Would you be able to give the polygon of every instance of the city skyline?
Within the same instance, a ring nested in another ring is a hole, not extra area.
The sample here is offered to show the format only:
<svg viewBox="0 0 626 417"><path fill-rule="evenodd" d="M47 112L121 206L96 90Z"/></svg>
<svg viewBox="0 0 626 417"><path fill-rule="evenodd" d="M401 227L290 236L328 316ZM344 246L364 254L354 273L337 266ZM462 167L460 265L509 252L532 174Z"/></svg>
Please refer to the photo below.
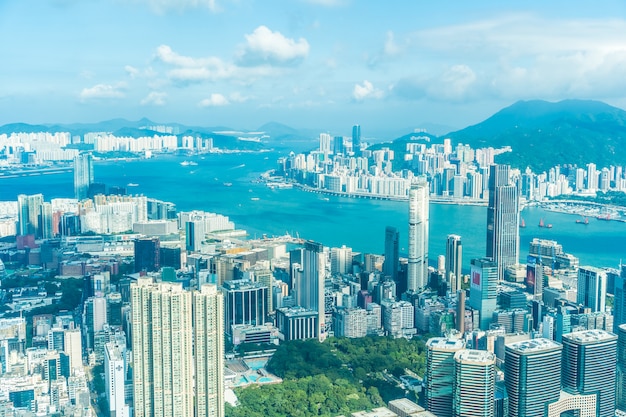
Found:
<svg viewBox="0 0 626 417"><path fill-rule="evenodd" d="M194 1L95 1L86 3L67 0L57 0L33 7L33 2L4 2L0 7L0 35L9 41L3 47L5 59L13 64L0 70L0 110L4 117L0 122L54 123L89 122L118 117L137 119L145 116L161 123L174 122L253 129L271 120L299 127L310 127L311 121L325 120L330 130L366 120L371 124L362 134L364 139L385 131L425 127L432 123L456 129L478 122L503 107L524 99L594 98L623 108L625 84L620 69L624 61L626 24L623 3L603 0L601 8L596 4L553 2L549 4L484 1L449 5L405 4L401 9L344 0L299 1L288 4L268 3L216 0Z"/></svg>

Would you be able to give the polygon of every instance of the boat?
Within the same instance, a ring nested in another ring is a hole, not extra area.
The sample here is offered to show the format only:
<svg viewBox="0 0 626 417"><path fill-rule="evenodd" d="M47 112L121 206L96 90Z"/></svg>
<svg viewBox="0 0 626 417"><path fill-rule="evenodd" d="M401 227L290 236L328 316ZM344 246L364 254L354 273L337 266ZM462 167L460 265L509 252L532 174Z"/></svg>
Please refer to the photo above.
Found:
<svg viewBox="0 0 626 417"><path fill-rule="evenodd" d="M127 186L130 187L135 187L139 185L140 184L134 183L128 183Z"/></svg>
<svg viewBox="0 0 626 417"><path fill-rule="evenodd" d="M596 217L598 219L596 220L609 221L611 220L610 213L605 214L607 215L600 215Z"/></svg>
<svg viewBox="0 0 626 417"><path fill-rule="evenodd" d="M588 217L584 217L584 221L583 219L577 219L576 222L578 224L588 225L589 223Z"/></svg>
<svg viewBox="0 0 626 417"><path fill-rule="evenodd" d="M253 201L257 201L261 199L258 197L251 197L252 202Z"/></svg>
<svg viewBox="0 0 626 417"><path fill-rule="evenodd" d="M544 221L543 218L541 218L539 223L538 227L543 227L541 228L545 227Z"/></svg>
<svg viewBox="0 0 626 417"><path fill-rule="evenodd" d="M525 222L523 218L521 218L520 226L518 227L522 228L526 228L526 226Z"/></svg>
<svg viewBox="0 0 626 417"><path fill-rule="evenodd" d="M194 166L198 165L197 162L185 160L179 164L182 166Z"/></svg>
<svg viewBox="0 0 626 417"><path fill-rule="evenodd" d="M543 218L541 218L538 226L542 228L546 228L551 229L553 227L552 224L545 224Z"/></svg>
<svg viewBox="0 0 626 417"><path fill-rule="evenodd" d="M227 187L231 187L233 184L230 182L224 182L223 185Z"/></svg>

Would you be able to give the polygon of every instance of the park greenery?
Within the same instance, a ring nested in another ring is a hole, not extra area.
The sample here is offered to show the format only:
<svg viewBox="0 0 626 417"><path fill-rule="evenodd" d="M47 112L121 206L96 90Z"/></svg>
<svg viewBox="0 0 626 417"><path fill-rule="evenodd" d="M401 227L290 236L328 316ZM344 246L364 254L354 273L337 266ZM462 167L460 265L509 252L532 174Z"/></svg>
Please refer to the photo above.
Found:
<svg viewBox="0 0 626 417"><path fill-rule="evenodd" d="M245 387L234 389L240 403L236 408L226 404L226 417L286 416L335 416L381 406L392 399L408 397L414 400L413 394L401 387L398 377L411 372L422 377L425 367L425 339L416 338L411 340L369 336L355 339L341 338L330 338L321 344L316 340L298 340L283 343L276 351L267 366L268 371L282 378L284 382L277 384Z"/></svg>

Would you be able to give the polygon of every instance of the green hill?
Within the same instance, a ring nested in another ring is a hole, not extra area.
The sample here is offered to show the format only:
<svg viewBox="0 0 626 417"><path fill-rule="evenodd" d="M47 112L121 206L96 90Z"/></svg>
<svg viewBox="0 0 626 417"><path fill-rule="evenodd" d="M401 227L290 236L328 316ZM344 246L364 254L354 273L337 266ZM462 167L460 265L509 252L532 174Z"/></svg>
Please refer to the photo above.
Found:
<svg viewBox="0 0 626 417"><path fill-rule="evenodd" d="M626 159L619 150L626 147L626 111L598 101L578 100L568 100L553 102L535 100L518 102L502 110L480 123L446 135L452 139L454 144L462 143L469 144L474 148L511 146L512 152L499 156L497 162L504 163L523 169L529 166L536 172L544 171L557 164L575 164L581 167L591 162L599 166L605 166L625 163Z"/></svg>

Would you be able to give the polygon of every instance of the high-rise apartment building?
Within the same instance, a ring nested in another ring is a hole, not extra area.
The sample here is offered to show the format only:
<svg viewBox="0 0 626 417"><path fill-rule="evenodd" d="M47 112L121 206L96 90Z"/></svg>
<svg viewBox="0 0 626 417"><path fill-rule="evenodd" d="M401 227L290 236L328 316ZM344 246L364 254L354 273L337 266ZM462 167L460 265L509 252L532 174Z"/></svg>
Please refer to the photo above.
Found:
<svg viewBox="0 0 626 417"><path fill-rule="evenodd" d="M449 417L453 415L453 397L454 375L455 362L454 358L456 353L464 349L464 342L458 339L438 338L432 338L427 341L426 346L426 350L425 399L427 409L432 413L439 417Z"/></svg>
<svg viewBox="0 0 626 417"><path fill-rule="evenodd" d="M390 278L394 281L397 281L399 266L399 233L396 227L387 226L385 232L385 260L383 266L383 272L385 276Z"/></svg>
<svg viewBox="0 0 626 417"><path fill-rule="evenodd" d="M587 330L562 335L563 350L562 381L562 390L575 395L596 395L596 416L601 417L615 416L616 392L617 335L601 330Z"/></svg>
<svg viewBox="0 0 626 417"><path fill-rule="evenodd" d="M460 417L470 416L475 417L494 417L495 413L494 401L495 401L496 355L488 351L464 349L455 353L454 358L453 406L453 417Z"/></svg>
<svg viewBox="0 0 626 417"><path fill-rule="evenodd" d="M548 405L559 400L560 396L561 376L561 345L549 339L541 338L512 343L505 346L505 385L508 396L509 410L509 417L530 417L547 415Z"/></svg>
<svg viewBox="0 0 626 417"><path fill-rule="evenodd" d="M94 181L92 155L89 153L81 153L74 158L74 183L75 199L82 200L88 198L89 187Z"/></svg>
<svg viewBox="0 0 626 417"><path fill-rule="evenodd" d="M330 253L331 257L331 273L336 274L347 274L352 272L352 248L344 246L337 248L332 248Z"/></svg>
<svg viewBox="0 0 626 417"><path fill-rule="evenodd" d="M114 342L105 343L104 356L105 390L107 399L109 415L117 417L130 417L130 411L128 406L125 402L125 377L126 373L125 346L119 345Z"/></svg>
<svg viewBox="0 0 626 417"><path fill-rule="evenodd" d="M195 376L195 416L224 417L224 355L223 298L215 285L202 285L199 291L193 292L193 321Z"/></svg>
<svg viewBox="0 0 626 417"><path fill-rule="evenodd" d="M420 178L418 182L412 184L409 193L409 222L407 280L407 291L412 292L418 292L426 287L428 280L428 247L429 225L429 189L428 184L425 179Z"/></svg>
<svg viewBox="0 0 626 417"><path fill-rule="evenodd" d="M223 306L222 295L215 286L206 283L199 292L185 291L180 283L153 283L150 278L139 278L136 283L131 284L131 310L133 365L134 412L136 417L160 416L165 417L202 415L219 417L223 416L223 348Z"/></svg>
<svg viewBox="0 0 626 417"><path fill-rule="evenodd" d="M590 308L592 312L604 312L607 289L607 278L606 271L592 266L582 266L578 268L577 291L577 303L589 308Z"/></svg>
<svg viewBox="0 0 626 417"><path fill-rule="evenodd" d="M447 236L445 263L445 276L449 286L449 290L452 294L461 289L462 281L462 249L461 236L452 234Z"/></svg>
<svg viewBox="0 0 626 417"><path fill-rule="evenodd" d="M491 165L489 180L489 199L487 213L487 228L486 257L491 258L498 265L498 279L502 281L506 267L519 263L519 192L517 186L511 183L509 178L510 170L509 165Z"/></svg>
<svg viewBox="0 0 626 417"><path fill-rule="evenodd" d="M193 327L192 314L192 294L182 289L182 284L154 284L150 278L139 278L137 283L131 284L132 339L133 361L134 415L140 417L193 415L193 336L191 331Z"/></svg>
<svg viewBox="0 0 626 417"><path fill-rule="evenodd" d="M469 303L472 308L479 311L480 315L480 329L487 330L492 320L493 313L497 308L497 301L498 265L489 258L483 258L481 259L475 259L471 260L470 282L470 298Z"/></svg>

